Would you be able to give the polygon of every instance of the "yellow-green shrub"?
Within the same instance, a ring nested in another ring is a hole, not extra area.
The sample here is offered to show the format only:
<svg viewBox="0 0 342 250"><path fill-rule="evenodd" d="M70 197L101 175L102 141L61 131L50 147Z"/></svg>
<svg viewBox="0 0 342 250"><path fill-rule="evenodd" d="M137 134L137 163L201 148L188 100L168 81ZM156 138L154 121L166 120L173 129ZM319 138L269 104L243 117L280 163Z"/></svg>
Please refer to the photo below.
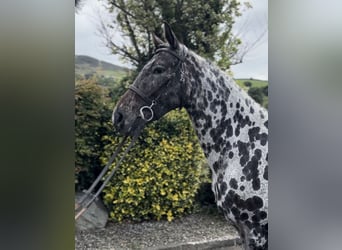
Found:
<svg viewBox="0 0 342 250"><path fill-rule="evenodd" d="M110 209L110 216L113 221L120 221L127 219L131 220L158 219L165 218L170 221L174 218L184 213L190 212L193 207L194 198L201 182L206 178L207 171L203 170L203 164L199 164L203 159L203 155L193 131L189 120L185 112L173 111L159 121L151 124L146 128L125 160L112 179L109 186L104 189L104 200L106 204ZM120 139L116 137L105 136L103 139L108 144L105 149L106 154L102 158L103 162L106 162L110 154L114 150Z"/></svg>

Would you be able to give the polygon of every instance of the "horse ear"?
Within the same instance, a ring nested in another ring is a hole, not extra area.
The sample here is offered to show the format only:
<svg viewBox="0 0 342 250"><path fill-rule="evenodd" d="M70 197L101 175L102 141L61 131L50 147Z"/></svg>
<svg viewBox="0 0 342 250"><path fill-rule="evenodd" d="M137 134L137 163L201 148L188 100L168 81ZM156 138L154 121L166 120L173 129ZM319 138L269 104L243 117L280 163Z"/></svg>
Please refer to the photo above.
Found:
<svg viewBox="0 0 342 250"><path fill-rule="evenodd" d="M175 35L170 26L167 22L164 21L164 29L165 37L172 49L178 49L179 47L179 43Z"/></svg>
<svg viewBox="0 0 342 250"><path fill-rule="evenodd" d="M152 36L153 41L156 48L157 48L164 43L157 35L153 33Z"/></svg>

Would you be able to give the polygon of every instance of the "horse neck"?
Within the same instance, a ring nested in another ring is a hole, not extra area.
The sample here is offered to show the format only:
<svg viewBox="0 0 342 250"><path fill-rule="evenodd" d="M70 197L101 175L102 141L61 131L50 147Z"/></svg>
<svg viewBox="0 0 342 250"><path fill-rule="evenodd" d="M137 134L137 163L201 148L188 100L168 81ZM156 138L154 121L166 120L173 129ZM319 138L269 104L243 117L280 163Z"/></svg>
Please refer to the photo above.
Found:
<svg viewBox="0 0 342 250"><path fill-rule="evenodd" d="M267 124L267 112L258 104L227 75L211 63L193 53L189 55L190 59L187 63L186 78L186 108L194 126L195 130L205 154L210 164L216 161L227 154L231 148L238 145L237 140L248 141L248 127L259 126L266 129Z"/></svg>

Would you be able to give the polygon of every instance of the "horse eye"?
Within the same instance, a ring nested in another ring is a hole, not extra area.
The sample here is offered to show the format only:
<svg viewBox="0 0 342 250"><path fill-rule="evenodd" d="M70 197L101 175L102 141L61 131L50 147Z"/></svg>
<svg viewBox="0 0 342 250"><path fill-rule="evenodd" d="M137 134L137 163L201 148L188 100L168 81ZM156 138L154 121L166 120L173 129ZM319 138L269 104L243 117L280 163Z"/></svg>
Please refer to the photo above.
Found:
<svg viewBox="0 0 342 250"><path fill-rule="evenodd" d="M153 69L153 74L160 74L164 72L165 70L165 68L160 66L158 66Z"/></svg>

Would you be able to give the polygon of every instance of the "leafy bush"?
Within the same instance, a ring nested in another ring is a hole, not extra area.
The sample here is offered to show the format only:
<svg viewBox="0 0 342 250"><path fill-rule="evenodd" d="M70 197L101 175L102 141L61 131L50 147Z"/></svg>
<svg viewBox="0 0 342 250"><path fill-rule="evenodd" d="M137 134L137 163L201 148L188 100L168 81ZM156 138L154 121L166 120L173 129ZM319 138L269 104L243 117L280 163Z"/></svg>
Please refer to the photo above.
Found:
<svg viewBox="0 0 342 250"><path fill-rule="evenodd" d="M261 105L263 105L263 92L262 88L255 87L251 87L250 89L249 87L248 93L253 99Z"/></svg>
<svg viewBox="0 0 342 250"><path fill-rule="evenodd" d="M119 99L125 92L127 89L127 88L134 80L132 76L133 75L128 75L124 77L113 86L112 87L109 94L111 98L113 103L116 103Z"/></svg>
<svg viewBox="0 0 342 250"><path fill-rule="evenodd" d="M253 84L249 81L245 81L244 84L246 87L251 87L252 85Z"/></svg>
<svg viewBox="0 0 342 250"><path fill-rule="evenodd" d="M121 221L125 219L133 220L158 219L165 218L170 221L182 214L189 212L193 209L194 198L201 182L207 179L207 169L204 169L204 164L200 164L203 159L203 154L199 146L198 142L186 113L178 112L171 112L157 122L151 124L143 131L143 135L139 137L138 141L112 179L110 183L104 190L104 200L110 211L110 216L113 221ZM119 137L104 136L103 140L107 145L104 152L106 152L101 158L104 164L119 142Z"/></svg>
<svg viewBox="0 0 342 250"><path fill-rule="evenodd" d="M264 94L266 96L268 96L268 85L262 88L263 95Z"/></svg>
<svg viewBox="0 0 342 250"><path fill-rule="evenodd" d="M111 116L111 110L106 102L110 102L108 98L108 90L97 85L95 78L89 79L83 79L79 78L76 83L75 88L75 189L80 190L88 188L95 178L101 169L100 154L103 150L103 143L100 138L109 133L108 127L106 126Z"/></svg>
<svg viewBox="0 0 342 250"><path fill-rule="evenodd" d="M110 77L102 75L101 75L99 76L98 77L98 81L97 79L98 84L102 86L109 87L116 85L116 81L113 77L109 76Z"/></svg>

